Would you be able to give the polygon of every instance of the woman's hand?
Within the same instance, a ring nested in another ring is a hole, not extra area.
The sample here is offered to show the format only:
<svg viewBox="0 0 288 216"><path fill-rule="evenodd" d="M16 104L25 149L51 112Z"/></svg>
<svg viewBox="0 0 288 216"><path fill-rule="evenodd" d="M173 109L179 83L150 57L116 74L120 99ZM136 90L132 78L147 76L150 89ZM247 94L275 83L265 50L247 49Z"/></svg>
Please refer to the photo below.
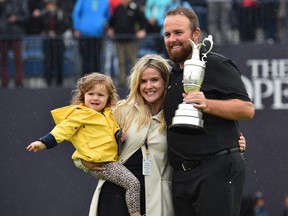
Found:
<svg viewBox="0 0 288 216"><path fill-rule="evenodd" d="M241 151L243 153L246 149L246 142L245 138L241 132L240 135L238 142L239 144L240 153Z"/></svg>
<svg viewBox="0 0 288 216"><path fill-rule="evenodd" d="M89 162L82 159L81 160L82 164L86 167L91 170L100 171L101 171L106 169L102 167L103 163L99 163Z"/></svg>

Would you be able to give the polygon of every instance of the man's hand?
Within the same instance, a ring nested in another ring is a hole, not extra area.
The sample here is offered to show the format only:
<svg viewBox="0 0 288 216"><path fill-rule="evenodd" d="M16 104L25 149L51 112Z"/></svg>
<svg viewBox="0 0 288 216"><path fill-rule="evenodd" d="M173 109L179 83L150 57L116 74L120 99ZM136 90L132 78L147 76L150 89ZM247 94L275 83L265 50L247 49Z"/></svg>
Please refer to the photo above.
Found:
<svg viewBox="0 0 288 216"><path fill-rule="evenodd" d="M203 92L199 91L195 92L191 92L188 94L183 93L183 102L184 102L188 104L193 104L194 108L202 110L205 110L207 108L208 104L207 105L207 100Z"/></svg>

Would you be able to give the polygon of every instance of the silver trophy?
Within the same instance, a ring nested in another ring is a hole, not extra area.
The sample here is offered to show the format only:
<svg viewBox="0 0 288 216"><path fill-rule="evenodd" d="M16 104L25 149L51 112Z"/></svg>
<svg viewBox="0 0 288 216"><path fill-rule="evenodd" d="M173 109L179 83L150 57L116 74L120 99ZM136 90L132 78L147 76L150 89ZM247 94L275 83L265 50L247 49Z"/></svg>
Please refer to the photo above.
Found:
<svg viewBox="0 0 288 216"><path fill-rule="evenodd" d="M204 78L205 72L207 54L212 50L213 46L213 40L211 34L201 42L197 46L190 38L189 41L193 49L192 54L192 58L184 62L183 79L183 85L185 93L189 94L188 93L201 90L200 89ZM204 132L204 122L202 118L202 112L194 107L193 104L188 104L184 103L179 104L174 116L172 120L172 123L169 128L171 131L184 134L200 134ZM208 51L202 54L201 61L200 58L200 50L202 46L206 46L204 42L209 41L210 45Z"/></svg>

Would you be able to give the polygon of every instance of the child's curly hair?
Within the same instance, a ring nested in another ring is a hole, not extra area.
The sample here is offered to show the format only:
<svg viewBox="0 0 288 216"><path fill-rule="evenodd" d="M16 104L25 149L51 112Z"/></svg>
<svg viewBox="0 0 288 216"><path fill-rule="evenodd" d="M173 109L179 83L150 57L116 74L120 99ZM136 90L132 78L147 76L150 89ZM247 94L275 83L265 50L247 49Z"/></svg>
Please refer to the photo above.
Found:
<svg viewBox="0 0 288 216"><path fill-rule="evenodd" d="M84 96L86 92L94 88L96 84L103 84L106 88L108 92L109 98L108 96L107 106L113 106L117 103L118 99L119 98L114 84L110 76L105 75L101 73L96 72L92 72L92 73L86 75L81 78L77 81L75 89L72 92L72 97L71 104L77 105L78 104L84 103Z"/></svg>

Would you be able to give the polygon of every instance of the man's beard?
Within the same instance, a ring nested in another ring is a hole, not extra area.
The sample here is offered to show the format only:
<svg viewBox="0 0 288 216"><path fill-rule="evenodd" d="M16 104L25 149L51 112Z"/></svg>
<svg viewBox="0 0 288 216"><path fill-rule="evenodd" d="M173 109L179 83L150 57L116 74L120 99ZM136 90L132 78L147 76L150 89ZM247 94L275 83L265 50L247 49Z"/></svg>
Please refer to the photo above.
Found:
<svg viewBox="0 0 288 216"><path fill-rule="evenodd" d="M182 46L182 51L180 52L171 52L171 49L168 49L166 48L169 58L172 62L177 63L184 63L189 57L192 53L192 48L188 42L187 45L183 47Z"/></svg>

